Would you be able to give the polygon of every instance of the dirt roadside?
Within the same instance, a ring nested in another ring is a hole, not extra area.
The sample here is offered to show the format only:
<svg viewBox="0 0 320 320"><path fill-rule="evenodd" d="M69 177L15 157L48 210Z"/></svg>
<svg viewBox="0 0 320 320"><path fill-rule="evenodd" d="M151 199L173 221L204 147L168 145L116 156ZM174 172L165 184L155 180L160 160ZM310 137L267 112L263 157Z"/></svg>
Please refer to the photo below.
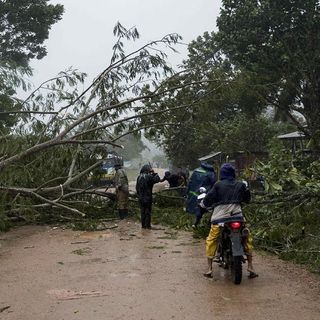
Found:
<svg viewBox="0 0 320 320"><path fill-rule="evenodd" d="M58 228L35 226L21 227L0 235L0 318L6 320L60 320L141 319L145 320L188 319L244 319L248 320L283 319L293 319L320 320L320 279L297 266L281 261L274 257L256 256L256 268L260 274L259 278L249 280L245 276L240 286L233 285L226 271L215 266L214 276L212 280L204 278L202 274L206 267L204 255L204 240L194 240L191 234L162 227L157 230L141 230L139 224L132 221L120 221L117 228L98 232L77 232Z"/></svg>

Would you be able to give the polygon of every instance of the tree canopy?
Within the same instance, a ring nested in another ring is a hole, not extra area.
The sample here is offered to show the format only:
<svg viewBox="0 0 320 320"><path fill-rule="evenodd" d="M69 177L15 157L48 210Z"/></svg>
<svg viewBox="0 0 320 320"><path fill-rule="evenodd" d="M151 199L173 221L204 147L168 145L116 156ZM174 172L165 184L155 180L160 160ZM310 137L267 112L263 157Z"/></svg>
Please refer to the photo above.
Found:
<svg viewBox="0 0 320 320"><path fill-rule="evenodd" d="M319 95L320 77L319 79L320 63L320 2L315 0L285 0L281 1L269 0L258 1L254 0L235 1L225 0L222 4L221 13L217 23L219 28L218 37L219 46L234 65L242 70L250 71L253 77L257 78L261 88L256 89L264 97L266 104L273 105L288 116L307 135L312 138L317 148L319 147L319 126L320 120ZM299 114L303 116L307 124L306 128L296 119Z"/></svg>
<svg viewBox="0 0 320 320"><path fill-rule="evenodd" d="M258 1L254 0L234 1L224 0L222 4L221 13L218 19L218 32L205 33L189 44L189 55L182 65L183 73L173 81L164 84L168 89L180 85L186 85L179 92L161 99L154 99L148 104L151 111L171 105L172 111L144 121L151 123L159 122L167 125L151 128L149 132L165 149L169 157L180 164L189 161L195 163L196 159L202 155L214 151L232 152L236 148L249 152L267 150L269 141L272 136L283 132L287 126L282 120L292 124L314 142L309 145L316 149L319 147L320 107L319 83L319 57L320 41L319 1L274 1L270 0ZM184 106L181 110L173 107Z"/></svg>
<svg viewBox="0 0 320 320"><path fill-rule="evenodd" d="M1 42L0 57L0 62L10 62L16 65L27 67L30 60L34 58L41 59L47 54L46 49L43 42L48 39L50 27L62 18L63 10L63 6L59 4L55 5L49 4L49 0L6 0L0 2L0 38Z"/></svg>
<svg viewBox="0 0 320 320"><path fill-rule="evenodd" d="M0 52L0 130L3 134L9 132L11 127L19 120L14 114L5 113L14 110L22 109L21 102L15 96L15 91L19 87L26 91L29 87L23 76L29 76L33 73L29 66L29 61L34 58L41 59L46 55L46 50L44 42L49 36L49 31L53 24L61 19L63 12L63 6L48 4L49 0L8 0L4 1L0 1L0 39L1 43Z"/></svg>
<svg viewBox="0 0 320 320"><path fill-rule="evenodd" d="M163 108L170 107L171 111L144 120L145 124L156 123L164 124L147 130L150 137L163 146L169 158L179 165L196 165L199 157L215 151L233 152L238 151L252 152L265 151L269 140L280 128L273 125L271 117L266 114L267 105L256 89L258 85L256 78L252 77L250 72L240 71L231 64L229 59L224 55L218 42L217 33L205 33L190 44L188 48L189 54L182 67L183 72L176 78L164 84L168 90L181 85L181 90L165 97L152 99L148 104L149 110L158 110ZM175 108L178 106L185 106L182 108Z"/></svg>

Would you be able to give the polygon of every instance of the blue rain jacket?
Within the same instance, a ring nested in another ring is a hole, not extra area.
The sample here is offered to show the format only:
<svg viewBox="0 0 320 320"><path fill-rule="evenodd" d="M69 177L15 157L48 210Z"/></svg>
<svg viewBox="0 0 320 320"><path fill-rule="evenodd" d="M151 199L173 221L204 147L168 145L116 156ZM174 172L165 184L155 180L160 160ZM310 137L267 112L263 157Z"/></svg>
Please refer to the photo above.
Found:
<svg viewBox="0 0 320 320"><path fill-rule="evenodd" d="M216 180L213 166L207 163L202 162L200 167L194 170L190 178L188 185L186 194L187 198L186 205L186 211L191 214L200 215L200 210L197 199L199 192L200 187L206 188L207 192L212 188Z"/></svg>

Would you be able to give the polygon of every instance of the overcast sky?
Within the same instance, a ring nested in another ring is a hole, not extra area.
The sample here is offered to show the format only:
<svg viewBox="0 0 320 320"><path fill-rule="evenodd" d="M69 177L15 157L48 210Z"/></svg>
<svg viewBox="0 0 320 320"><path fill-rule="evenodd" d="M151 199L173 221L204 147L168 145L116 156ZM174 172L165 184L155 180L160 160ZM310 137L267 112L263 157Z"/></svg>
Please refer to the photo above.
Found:
<svg viewBox="0 0 320 320"><path fill-rule="evenodd" d="M51 0L53 4L59 3L64 5L65 11L61 21L54 25L50 33L49 39L46 43L48 53L46 57L39 61L33 61L31 65L35 71L32 81L35 86L54 76L60 71L72 66L83 72L87 72L91 79L104 69L110 59L111 49L114 43L113 28L118 21L127 28L136 26L140 34L142 43L157 39L169 33L179 33L183 38L183 42L188 43L206 31L216 30L216 21L221 3L221 0ZM186 48L180 48L181 55L170 57L172 65L180 63L187 53Z"/></svg>

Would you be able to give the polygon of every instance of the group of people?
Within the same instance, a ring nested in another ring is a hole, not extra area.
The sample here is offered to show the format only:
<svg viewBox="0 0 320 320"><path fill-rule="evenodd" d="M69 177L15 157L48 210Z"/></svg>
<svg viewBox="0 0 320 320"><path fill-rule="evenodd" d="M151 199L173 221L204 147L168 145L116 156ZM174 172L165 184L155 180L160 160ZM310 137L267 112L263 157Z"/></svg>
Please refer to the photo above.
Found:
<svg viewBox="0 0 320 320"><path fill-rule="evenodd" d="M220 233L219 223L231 221L235 219L244 219L241 204L250 202L251 196L250 191L247 184L236 180L236 172L234 167L229 163L223 164L220 169L220 180L216 181L214 169L210 164L203 162L199 168L195 169L190 179L187 190L187 202L186 211L195 215L195 220L193 227L197 227L204 213L208 212L207 208L213 208L213 212L210 219L211 225L210 231L206 241L206 254L208 262L208 270L204 275L207 277L212 277L212 265L213 261L218 260L217 254L217 250ZM259 275L254 271L252 254L253 250L253 240L250 232L244 244L245 253L247 257L249 277L254 278ZM206 192L205 197L199 202L199 195L202 189Z"/></svg>
<svg viewBox="0 0 320 320"><path fill-rule="evenodd" d="M170 171L166 171L162 180L157 173L155 173L150 164L147 164L142 166L141 170L136 182L136 190L141 210L141 224L143 229L151 229L152 192L154 184L161 182L167 181L170 188L185 187L187 182L187 174L180 169L175 173L171 173ZM128 179L125 171L120 163L116 163L115 168L116 172L114 180L114 184L116 191L117 203L119 218L124 219L128 214L128 204L129 190Z"/></svg>
<svg viewBox="0 0 320 320"><path fill-rule="evenodd" d="M176 173L166 171L162 180L157 173L155 173L150 164L147 164L142 166L141 170L136 182L136 190L141 210L141 224L143 229L151 229L151 226L152 192L154 184L161 182L167 181L170 188L186 187L188 177L186 172L184 172L180 167ZM116 173L114 179L114 184L116 191L117 204L119 217L121 220L128 216L128 204L129 190L128 179L125 171L120 163L116 163L115 166Z"/></svg>
<svg viewBox="0 0 320 320"><path fill-rule="evenodd" d="M243 182L237 181L235 169L231 164L227 163L223 164L220 169L220 180L216 182L216 178L213 166L207 163L202 162L200 167L194 170L187 185L186 194L186 211L195 215L195 221L192 227L197 227L208 207L214 207L211 219L211 228L208 236L206 240L206 254L208 262L208 271L204 274L207 278L212 276L212 264L216 256L217 249L220 232L219 223L227 221L235 217L239 217L243 218L241 203L249 203L251 196L248 186ZM152 192L154 184L168 180L170 188L178 187L186 184L188 177L180 172L176 175L167 171L162 179L154 171L150 165L146 164L141 169L136 184L136 190L141 210L141 225L143 229L151 229ZM126 218L128 211L128 198L129 192L128 183L128 179L121 165L116 165L115 185L120 219ZM249 276L253 278L257 276L253 268L252 255L253 246L250 233L245 245L245 253L247 257ZM205 189L206 195L200 204L198 201L198 196L201 189Z"/></svg>

